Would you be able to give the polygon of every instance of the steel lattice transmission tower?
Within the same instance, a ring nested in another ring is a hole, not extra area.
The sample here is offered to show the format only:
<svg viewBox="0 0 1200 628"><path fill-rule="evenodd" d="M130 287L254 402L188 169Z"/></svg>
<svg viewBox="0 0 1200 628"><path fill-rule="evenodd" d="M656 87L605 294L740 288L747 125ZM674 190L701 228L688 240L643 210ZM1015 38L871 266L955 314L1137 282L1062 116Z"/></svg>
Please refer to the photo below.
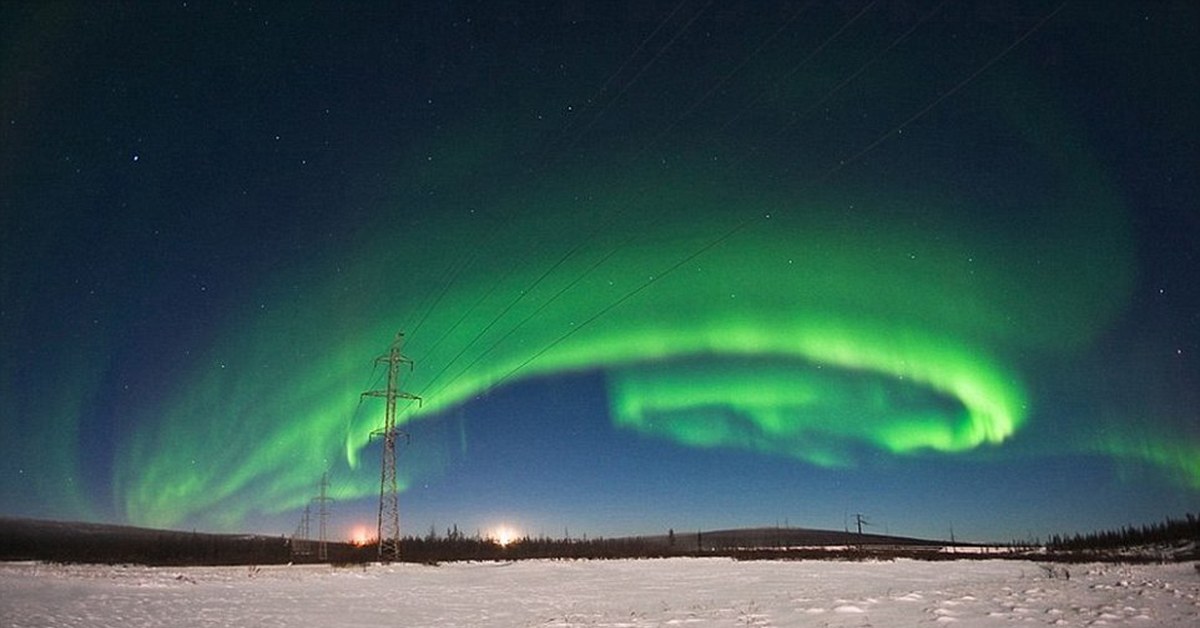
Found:
<svg viewBox="0 0 1200 628"><path fill-rule="evenodd" d="M420 397L398 390L400 364L406 363L412 368L413 362L402 355L401 350L404 338L403 332L399 332L389 348L388 354L376 358L376 364L388 364L388 377L386 389L363 392L362 397L383 397L386 401L386 406L384 426L372 432L371 437L382 437L384 445L381 466L380 499L377 530L378 556L382 562L398 560L400 552L400 532L396 462L396 441L399 434L407 435L396 428L396 405L398 399L421 401Z"/></svg>
<svg viewBox="0 0 1200 628"><path fill-rule="evenodd" d="M310 535L310 506L306 504L305 509L296 530L293 535L291 550L293 556L306 556L312 553Z"/></svg>
<svg viewBox="0 0 1200 628"><path fill-rule="evenodd" d="M327 496L328 486L328 472L324 472L322 477L319 495L311 500L318 503L319 538L318 547L318 559L322 561L328 560L327 525L330 512L327 504L334 499ZM306 518L309 510L306 507Z"/></svg>

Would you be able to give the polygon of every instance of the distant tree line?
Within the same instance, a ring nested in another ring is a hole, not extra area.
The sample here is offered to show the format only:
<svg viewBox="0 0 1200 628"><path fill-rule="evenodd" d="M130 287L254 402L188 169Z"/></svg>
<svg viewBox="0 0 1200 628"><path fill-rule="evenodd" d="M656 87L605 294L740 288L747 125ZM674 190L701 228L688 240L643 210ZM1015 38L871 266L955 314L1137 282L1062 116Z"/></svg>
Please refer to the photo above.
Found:
<svg viewBox="0 0 1200 628"><path fill-rule="evenodd" d="M443 537L431 529L425 537L409 536L401 540L400 561L430 564L453 561L502 561L532 559L596 559L657 558L675 556L726 556L741 560L820 559L852 560L909 557L930 560L995 556L985 552L963 554L940 552L940 542L817 530L768 528L678 533L672 530L660 536L579 539L523 536L505 544L475 534L470 536L452 526ZM254 565L300 563L360 564L378 560L378 544L327 543L325 560L318 560L315 541L246 535L222 535L113 526L0 518L0 560L37 560L55 562L164 565ZM1097 560L1093 551L1148 546L1183 545L1200 542L1200 517L1190 513L1182 519L1169 518L1160 523L1070 536L1052 536L1043 555L1022 551L1019 543L1009 548L1009 555L1051 560ZM1194 548L1180 561L1198 558Z"/></svg>
<svg viewBox="0 0 1200 628"><path fill-rule="evenodd" d="M401 561L433 564L450 561L495 561L545 558L582 559L648 558L672 556L684 554L652 537L629 537L613 539L596 538L592 539L554 538L543 536L532 537L527 535L502 545L494 539L483 538L477 532L473 537L462 533L454 526L444 537L431 533L423 537L405 537L401 542ZM374 559L377 548L373 543L368 554Z"/></svg>
<svg viewBox="0 0 1200 628"><path fill-rule="evenodd" d="M1138 526L1124 526L1120 529L1099 531L1083 534L1077 533L1071 536L1053 535L1046 546L1049 550L1068 551L1106 550L1149 545L1164 545L1188 542L1200 542L1200 518L1195 514L1188 513L1183 519L1166 518L1163 522Z"/></svg>
<svg viewBox="0 0 1200 628"><path fill-rule="evenodd" d="M286 539L279 537L210 534L95 526L82 529L15 525L0 525L0 560L37 560L49 562L165 565L229 565L285 563L289 561L290 552Z"/></svg>

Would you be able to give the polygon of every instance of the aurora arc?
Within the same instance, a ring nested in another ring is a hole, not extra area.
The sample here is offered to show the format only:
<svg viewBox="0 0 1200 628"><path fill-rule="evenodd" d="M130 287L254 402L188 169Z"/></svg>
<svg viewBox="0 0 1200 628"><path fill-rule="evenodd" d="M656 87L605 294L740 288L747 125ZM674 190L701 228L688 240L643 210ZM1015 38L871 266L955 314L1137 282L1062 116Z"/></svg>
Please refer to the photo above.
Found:
<svg viewBox="0 0 1200 628"><path fill-rule="evenodd" d="M693 446L746 448L827 467L860 464L864 450L896 456L961 454L1003 444L1029 420L1031 400L1014 354L1080 347L1117 313L1132 272L1121 209L1091 170L1074 165L1008 229L978 230L965 217L975 210L949 197L855 192L856 209L834 194L812 199L699 171L650 178L636 172L613 173L614 182L580 200L577 188L595 185L564 177L500 199L484 225L468 224L466 206L405 228L403 256L386 235L347 259L316 259L303 278L275 277L263 290L283 307L244 313L198 374L165 407L157 429L138 431L118 468L118 491L130 520L166 526L204 513L220 512L214 524L227 527L264 507L276 512L302 506L311 490L311 477L337 463L356 470L379 413L356 405L371 360L399 328L410 332L404 350L418 364L403 387L424 397L425 404L404 409L402 422L435 417L504 383L590 369L607 373L613 425ZM478 166L482 158L442 147L440 176L451 179ZM698 251L748 216L754 224L664 277L654 276ZM372 470L359 470L340 498L368 497L378 489ZM318 293L294 291L322 266L338 268ZM411 463L410 474L437 473L437 454ZM394 273L416 257L434 273ZM254 430L263 438L224 441L222 434ZM647 282L653 284L622 306L606 309ZM576 251L565 234L593 234ZM218 441L219 455L203 454ZM193 461L181 473L176 460ZM414 321L429 320L413 335Z"/></svg>
<svg viewBox="0 0 1200 628"><path fill-rule="evenodd" d="M895 531L941 539L952 519L961 539L1002 540L1135 524L1194 510L1200 487L1200 289L1193 276L1200 245L1196 136L1196 8L1182 4L1015 2L985 10L934 0L906 4L758 3L396 3L348 13L338 6L140 6L114 13L86 3L3 4L0 181L0 434L0 515L234 532L289 533L328 472L335 531L374 519L382 449L367 436L382 423L383 403L360 393L384 387L377 359L405 331L403 389L425 399L400 411L412 443L399 451L404 532L522 523L526 530L618 535L776 523L835 528L850 508Z"/></svg>

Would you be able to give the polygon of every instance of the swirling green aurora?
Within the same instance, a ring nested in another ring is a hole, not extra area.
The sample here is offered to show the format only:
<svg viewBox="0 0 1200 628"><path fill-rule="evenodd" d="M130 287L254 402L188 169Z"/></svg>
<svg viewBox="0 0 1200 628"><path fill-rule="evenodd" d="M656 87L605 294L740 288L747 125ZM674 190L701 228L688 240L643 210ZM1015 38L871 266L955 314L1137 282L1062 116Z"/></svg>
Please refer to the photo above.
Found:
<svg viewBox="0 0 1200 628"><path fill-rule="evenodd" d="M258 511L299 508L311 496L312 478L330 466L356 468L380 413L356 406L373 356L382 353L398 328L411 329L403 349L418 365L403 385L425 401L404 411L402 421L429 420L493 389L516 381L582 371L605 372L613 425L690 447L748 449L828 468L859 465L881 456L896 458L999 452L1037 414L1021 364L1028 355L1070 351L1087 343L1119 311L1133 271L1123 210L1093 169L1044 156L1058 171L1045 192L1008 222L981 228L974 214L989 210L946 195L859 192L815 198L696 171L646 177L634 172L609 172L604 186L568 177L496 198L488 219L468 211L407 227L399 254L391 234L359 252L272 277L255 301L281 304L247 311L162 407L160 419L135 433L117 468L118 492L129 520L170 526L202 516L227 527ZM1080 436L1074 446L1155 465L1194 487L1200 486L1195 449L1152 440L1137 452ZM476 167L479 157L443 149L441 177ZM378 491L375 470L359 470L350 498ZM323 271L327 278L318 291L295 290Z"/></svg>
<svg viewBox="0 0 1200 628"><path fill-rule="evenodd" d="M337 3L134 3L120 12L91 3L3 3L0 14L0 516L88 520L207 531L290 532L328 472L337 528L371 519L379 492L383 402L361 393L386 386L377 359L403 331L403 390L423 400L400 405L399 421L413 438L399 454L406 530L488 527L487 517L526 516L551 533L662 534L667 528L768 525L771 518L820 527L853 508L913 534L943 535L948 521L996 540L1149 521L1193 510L1200 493L1200 292L1194 279L1197 250L1195 19L1190 3L952 2L672 2L365 3L351 12Z"/></svg>

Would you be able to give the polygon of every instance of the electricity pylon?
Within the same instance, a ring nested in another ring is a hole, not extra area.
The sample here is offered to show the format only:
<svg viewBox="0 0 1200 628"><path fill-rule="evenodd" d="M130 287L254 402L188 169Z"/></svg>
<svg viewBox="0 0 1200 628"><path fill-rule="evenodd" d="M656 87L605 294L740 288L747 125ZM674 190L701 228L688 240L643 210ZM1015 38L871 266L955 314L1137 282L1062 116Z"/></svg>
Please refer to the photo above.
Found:
<svg viewBox="0 0 1200 628"><path fill-rule="evenodd" d="M404 338L403 332L399 332L390 346L388 354L375 359L377 364L384 363L388 365L387 389L362 392L362 396L383 397L386 401L386 406L384 426L372 432L371 437L382 437L384 444L381 466L380 499L377 532L379 560L385 562L398 560L400 552L400 531L396 466L396 438L401 432L395 427L396 403L398 398L421 401L420 397L398 390L399 368L402 363L407 363L412 368L412 361L402 356L401 349Z"/></svg>
<svg viewBox="0 0 1200 628"><path fill-rule="evenodd" d="M306 556L311 554L310 527L310 506L306 504L301 520L292 538L292 552L293 556Z"/></svg>
<svg viewBox="0 0 1200 628"><path fill-rule="evenodd" d="M328 502L333 501L333 498L327 496L328 482L328 473L324 472L322 477L319 495L311 500L318 502L319 539L318 546L318 559L322 561L328 560L327 533L327 524L330 513L328 506ZM309 510L306 507L306 519Z"/></svg>

